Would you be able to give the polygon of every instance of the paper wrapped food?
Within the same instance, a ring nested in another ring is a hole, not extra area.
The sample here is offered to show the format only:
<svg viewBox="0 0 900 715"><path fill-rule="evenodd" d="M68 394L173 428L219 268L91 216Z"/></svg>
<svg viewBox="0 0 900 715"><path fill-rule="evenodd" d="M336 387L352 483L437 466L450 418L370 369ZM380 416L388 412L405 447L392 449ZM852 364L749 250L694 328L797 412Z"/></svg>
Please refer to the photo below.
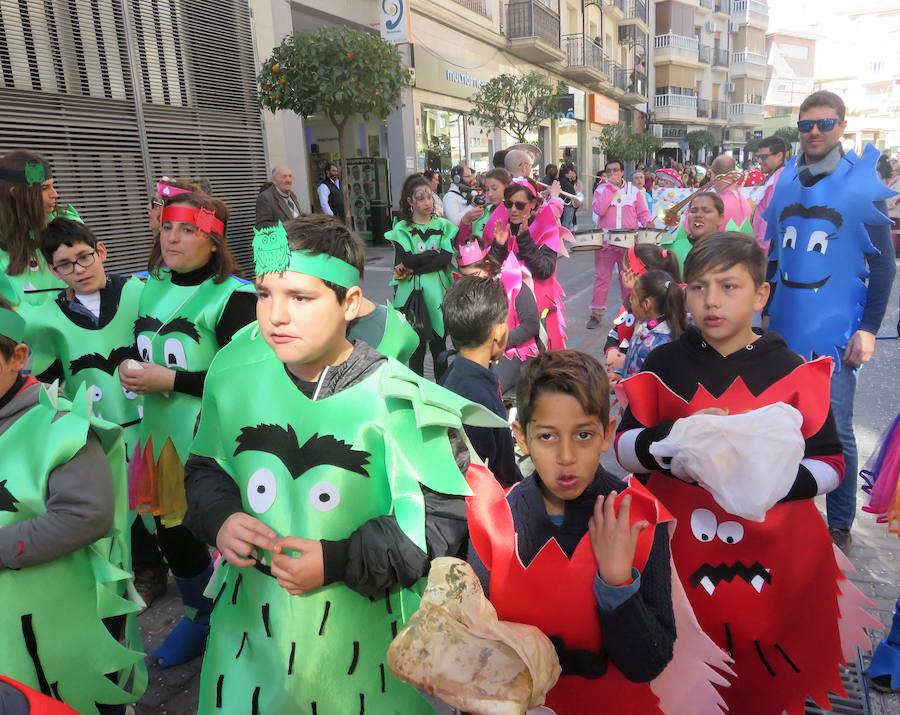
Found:
<svg viewBox="0 0 900 715"><path fill-rule="evenodd" d="M447 704L475 715L520 715L530 708L542 705L546 694L556 682L561 671L556 653L550 640L538 629L529 625L499 621L495 609L485 596L478 579L468 564L456 558L443 557L433 560L427 585L420 606L394 640L388 650L388 663L394 675Z"/></svg>
<svg viewBox="0 0 900 715"><path fill-rule="evenodd" d="M682 479L698 483L709 491L720 506L732 514L761 523L767 511L788 493L796 478L799 465L804 455L805 443L801 430L803 418L797 409L781 401L767 406L734 415L719 415L697 414L677 420L668 436L650 446L650 451L660 464Z"/></svg>

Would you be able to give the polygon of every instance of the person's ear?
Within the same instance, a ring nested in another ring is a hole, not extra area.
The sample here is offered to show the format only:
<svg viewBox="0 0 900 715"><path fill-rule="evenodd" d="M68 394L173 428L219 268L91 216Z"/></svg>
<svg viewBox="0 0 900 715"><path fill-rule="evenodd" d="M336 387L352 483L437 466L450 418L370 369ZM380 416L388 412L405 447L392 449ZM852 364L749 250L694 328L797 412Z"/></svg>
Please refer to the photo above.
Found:
<svg viewBox="0 0 900 715"><path fill-rule="evenodd" d="M358 315L360 310L363 292L359 286L355 286L348 289L343 304L345 320L349 322L355 319Z"/></svg>
<svg viewBox="0 0 900 715"><path fill-rule="evenodd" d="M527 443L526 433L521 424L518 420L515 420L512 425L513 434L517 445L524 454L530 454Z"/></svg>
<svg viewBox="0 0 900 715"><path fill-rule="evenodd" d="M96 244L95 249L98 258L101 263L105 262L108 254L107 249L104 243L101 241Z"/></svg>
<svg viewBox="0 0 900 715"><path fill-rule="evenodd" d="M499 359L502 355L507 345L509 330L507 321L494 326L491 333L493 346L491 351L493 359Z"/></svg>
<svg viewBox="0 0 900 715"><path fill-rule="evenodd" d="M759 312L764 308L768 301L771 289L771 284L765 281L757 288L753 306L754 312Z"/></svg>
<svg viewBox="0 0 900 715"><path fill-rule="evenodd" d="M15 346L10 364L10 365L14 371L19 372L24 368L30 353L28 346L24 343L20 343Z"/></svg>
<svg viewBox="0 0 900 715"><path fill-rule="evenodd" d="M617 419L613 417L609 419L609 421L605 429L601 446L601 453L606 453L609 449L613 438L616 432L616 428L618 423Z"/></svg>

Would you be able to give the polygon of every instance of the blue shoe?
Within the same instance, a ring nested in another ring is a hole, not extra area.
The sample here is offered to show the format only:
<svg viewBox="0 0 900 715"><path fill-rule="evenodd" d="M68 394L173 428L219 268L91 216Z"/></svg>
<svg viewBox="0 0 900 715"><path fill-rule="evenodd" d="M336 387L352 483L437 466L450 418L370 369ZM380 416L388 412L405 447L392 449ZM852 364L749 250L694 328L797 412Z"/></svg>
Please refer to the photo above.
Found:
<svg viewBox="0 0 900 715"><path fill-rule="evenodd" d="M897 602L892 621L892 627L888 635L877 647L874 653L867 673L875 688L881 692L893 692L900 691L900 601Z"/></svg>
<svg viewBox="0 0 900 715"><path fill-rule="evenodd" d="M212 563L200 575L186 579L176 577L175 581L181 596L186 615L176 625L159 648L152 653L151 661L163 669L186 663L203 654L209 634L209 622L214 602L203 594L213 572Z"/></svg>

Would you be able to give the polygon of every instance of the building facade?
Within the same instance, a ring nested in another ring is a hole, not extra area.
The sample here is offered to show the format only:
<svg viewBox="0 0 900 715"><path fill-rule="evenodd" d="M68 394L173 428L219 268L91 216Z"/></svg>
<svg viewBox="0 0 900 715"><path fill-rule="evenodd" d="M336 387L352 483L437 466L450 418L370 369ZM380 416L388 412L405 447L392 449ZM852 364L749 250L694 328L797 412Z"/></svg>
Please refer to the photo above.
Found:
<svg viewBox="0 0 900 715"><path fill-rule="evenodd" d="M797 119L799 107L805 97L814 92L815 76L815 60L817 36L802 32L779 29L766 35L766 52L768 63L764 100L764 132L767 136L784 127L794 127Z"/></svg>
<svg viewBox="0 0 900 715"><path fill-rule="evenodd" d="M660 0L655 3L652 84L654 88L653 132L664 140L664 153L678 161L704 161L708 159L706 151L691 157L685 137L689 132L703 130L710 131L717 142L717 148L740 154L747 140L761 129L763 116L763 85L766 74L765 33L768 26L768 6L760 0Z"/></svg>
<svg viewBox="0 0 900 715"><path fill-rule="evenodd" d="M266 129L280 145L269 153L282 158L307 175L309 191L299 192L302 200L309 200L323 162L340 156L387 159L394 203L406 174L436 168L448 176L451 166L464 162L478 171L489 169L493 153L518 141L507 133L481 126L470 118L472 96L484 82L502 73L523 75L533 70L565 86L560 118L545 121L525 138L542 149L543 163L574 162L580 176L588 176L603 164L595 139L603 126L624 122L640 130L644 125L642 118L648 109L647 80L650 28L650 6L643 0L405 0L391 4L408 14L407 35L397 46L412 72L412 85L402 93L401 107L384 122L359 122L343 147L338 147L335 132L325 120L314 116L300 123L300 156L291 156L290 141L281 141L294 130L267 116ZM378 33L382 20L382 3L375 0L306 0L291 2L289 26L277 20L282 0L253 0L259 59L264 58L284 35L324 25L349 25Z"/></svg>
<svg viewBox="0 0 900 715"><path fill-rule="evenodd" d="M196 3L185 0L95 0L91 3L56 0L4 1L0 3L0 154L19 147L37 151L50 161L62 203L71 203L110 250L109 267L117 273L145 269L153 237L148 227L146 203L154 182L164 174L180 178L204 177L232 208L227 235L240 261L248 268L256 193L266 174L265 145L256 94L252 22L247 0L221 0L215 3Z"/></svg>

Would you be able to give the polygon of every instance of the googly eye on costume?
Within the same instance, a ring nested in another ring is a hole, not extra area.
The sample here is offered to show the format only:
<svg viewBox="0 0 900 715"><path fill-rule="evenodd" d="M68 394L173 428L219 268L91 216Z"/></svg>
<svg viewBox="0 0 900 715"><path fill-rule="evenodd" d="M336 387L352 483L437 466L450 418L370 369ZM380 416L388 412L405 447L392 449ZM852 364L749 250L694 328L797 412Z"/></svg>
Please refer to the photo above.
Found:
<svg viewBox="0 0 900 715"><path fill-rule="evenodd" d="M270 469L262 468L253 473L248 481L247 490L247 499L251 509L258 514L262 514L268 511L271 507L275 500L277 495L276 480L274 475Z"/></svg>
<svg viewBox="0 0 900 715"><path fill-rule="evenodd" d="M311 488L309 494L309 500L312 506L316 509L323 512L331 511L339 505L340 501L340 493L336 486L328 482L320 482Z"/></svg>
<svg viewBox="0 0 900 715"><path fill-rule="evenodd" d="M711 542L717 533L717 519L712 511L705 509L695 509L691 516L691 530L696 539L703 542Z"/></svg>

